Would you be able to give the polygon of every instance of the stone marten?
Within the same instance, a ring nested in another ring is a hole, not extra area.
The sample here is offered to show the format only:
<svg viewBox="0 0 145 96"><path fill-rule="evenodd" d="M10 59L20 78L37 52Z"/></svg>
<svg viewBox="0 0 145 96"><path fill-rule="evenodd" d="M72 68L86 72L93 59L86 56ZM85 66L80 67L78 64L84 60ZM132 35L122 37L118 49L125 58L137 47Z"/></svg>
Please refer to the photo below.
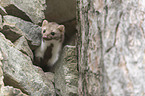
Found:
<svg viewBox="0 0 145 96"><path fill-rule="evenodd" d="M46 69L47 66L53 66L56 62L58 60L60 51L62 47L62 42L63 44L64 38L65 29L64 25L58 25L57 23L53 22L49 22L46 20L44 20L42 24L42 39L40 47L38 47L35 51L35 57L37 62L36 62L38 66L42 67L42 68Z"/></svg>

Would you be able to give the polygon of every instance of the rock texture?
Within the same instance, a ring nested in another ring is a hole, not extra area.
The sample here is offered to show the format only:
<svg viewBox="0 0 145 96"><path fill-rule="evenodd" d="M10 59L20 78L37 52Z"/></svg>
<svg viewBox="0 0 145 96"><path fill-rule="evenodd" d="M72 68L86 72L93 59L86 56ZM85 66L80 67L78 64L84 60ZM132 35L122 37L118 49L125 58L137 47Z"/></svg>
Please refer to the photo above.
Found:
<svg viewBox="0 0 145 96"><path fill-rule="evenodd" d="M36 24L40 23L43 21L41 20L45 18L44 15L43 11L44 11L46 6L45 5L45 0L1 0L0 5L5 8L7 13L11 15L16 16L23 19L27 21L31 21L35 23Z"/></svg>
<svg viewBox="0 0 145 96"><path fill-rule="evenodd" d="M33 61L33 55L32 51L29 47L28 43L24 36L20 37L17 41L14 42L15 48L19 50L25 54L28 55Z"/></svg>
<svg viewBox="0 0 145 96"><path fill-rule="evenodd" d="M21 90L8 86L3 87L1 88L1 92L0 95L3 96L30 96L28 95L27 95L21 92Z"/></svg>
<svg viewBox="0 0 145 96"><path fill-rule="evenodd" d="M3 66L2 61L4 59L2 55L2 51L0 49L0 95L3 96L29 96L25 94L20 91L22 90L14 88L10 86L4 86L4 84L3 79L4 79L2 67Z"/></svg>
<svg viewBox="0 0 145 96"><path fill-rule="evenodd" d="M78 0L77 4L78 12L78 42L78 53L79 75L79 95L82 96L140 96L145 96L145 74L144 76L145 70L145 27L144 29L145 21L145 17L144 13L145 9L145 4L144 0L99 0L90 1L88 0Z"/></svg>
<svg viewBox="0 0 145 96"><path fill-rule="evenodd" d="M66 0L58 1L60 0L26 0L0 0L0 96L78 96L78 83L77 85L78 80L77 61L76 57L75 46L65 46L66 44L75 45L76 35L77 30L76 29L76 8L75 10L76 4L75 0L70 1ZM41 27L38 25L41 25L43 19L47 19L50 23L50 21L65 25L65 40L64 45L65 47L60 57L62 58L58 61L56 66L52 67L51 72L46 72L44 73L40 67L33 65L34 52L36 48L40 45L41 41ZM47 9L46 7L47 4Z"/></svg>
<svg viewBox="0 0 145 96"><path fill-rule="evenodd" d="M30 22L28 22L16 17L8 15L7 15L3 17L4 24L3 22L3 28L2 33L6 35L6 38L11 39L9 40L14 41L16 40L21 36L23 35L27 39L29 44L31 48L31 49L35 49L35 46L39 46L40 45L41 35L41 28L37 25L34 24Z"/></svg>
<svg viewBox="0 0 145 96"><path fill-rule="evenodd" d="M106 18L106 28L104 32L103 40L104 44L104 63L106 71L106 89L106 93L111 95L118 96L123 95L121 96L132 95L137 96L141 96L145 95L145 81L145 75L142 73L145 73L145 35L144 31L145 31L144 25L145 25L144 15L143 11L145 11L144 0L138 1L130 0L132 1L125 1L121 2L117 1L111 2L106 2L111 13L108 12L108 14ZM109 90L110 88L111 86L111 90Z"/></svg>
<svg viewBox="0 0 145 96"><path fill-rule="evenodd" d="M0 29L1 31L3 26L2 23L2 16L0 14Z"/></svg>
<svg viewBox="0 0 145 96"><path fill-rule="evenodd" d="M53 85L46 77L44 73L41 68L36 67L33 65L31 60L30 57L29 57L25 55L21 52L19 50L15 49L15 47L10 41L6 40L4 36L1 33L0 36L0 49L2 52L2 56L3 58L2 62L3 66L2 66L4 74L4 81L6 85L10 85L20 89L25 93L34 96L41 96L47 95L52 96L56 93L54 93L54 89Z"/></svg>
<svg viewBox="0 0 145 96"><path fill-rule="evenodd" d="M45 72L45 75L48 80L54 83L54 73L50 72Z"/></svg>
<svg viewBox="0 0 145 96"><path fill-rule="evenodd" d="M55 69L55 87L57 91L57 94L59 94L59 96L78 96L78 77L77 64L76 47L72 46L65 46L63 50L63 51L62 55L63 54L59 62L59 63Z"/></svg>
<svg viewBox="0 0 145 96"><path fill-rule="evenodd" d="M145 1L143 0L73 0L6 0L0 0L0 96L70 96L145 96L145 81L145 34ZM71 46L65 46L60 59L54 67L55 71L53 70L55 73L48 72L44 73L41 68L37 67L32 64L33 56L32 52L40 45L41 37L41 27L35 24L40 24L45 17L49 21L57 22L66 26L65 44L75 45L75 39L77 42L77 47ZM78 34L77 41L75 36L76 30L76 24L77 24ZM77 23L75 22L76 12L77 14ZM78 48L76 53L75 48ZM79 77L79 83L77 82ZM77 10L75 9L77 5Z"/></svg>

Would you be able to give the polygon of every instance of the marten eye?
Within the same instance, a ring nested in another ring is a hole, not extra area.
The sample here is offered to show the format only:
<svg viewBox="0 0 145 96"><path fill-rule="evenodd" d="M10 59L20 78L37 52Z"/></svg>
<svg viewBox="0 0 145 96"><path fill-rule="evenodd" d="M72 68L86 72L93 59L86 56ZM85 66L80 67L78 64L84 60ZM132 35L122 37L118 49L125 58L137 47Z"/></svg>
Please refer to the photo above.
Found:
<svg viewBox="0 0 145 96"><path fill-rule="evenodd" d="M43 33L47 32L45 31L47 30L43 30Z"/></svg>
<svg viewBox="0 0 145 96"><path fill-rule="evenodd" d="M56 32L51 32L51 36L52 34L54 37L55 33Z"/></svg>

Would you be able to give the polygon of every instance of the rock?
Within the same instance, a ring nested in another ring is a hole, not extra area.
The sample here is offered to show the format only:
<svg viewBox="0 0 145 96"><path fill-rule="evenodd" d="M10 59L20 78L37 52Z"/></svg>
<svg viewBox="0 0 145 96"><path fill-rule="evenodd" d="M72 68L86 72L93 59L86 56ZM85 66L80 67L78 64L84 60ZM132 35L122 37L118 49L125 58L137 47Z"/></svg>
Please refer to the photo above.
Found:
<svg viewBox="0 0 145 96"><path fill-rule="evenodd" d="M54 73L50 72L45 72L45 75L48 80L52 82L54 82Z"/></svg>
<svg viewBox="0 0 145 96"><path fill-rule="evenodd" d="M10 86L4 86L6 87L2 87L1 91L2 91L0 94L2 96L29 96L25 94L21 92L22 91L16 88L14 88Z"/></svg>
<svg viewBox="0 0 145 96"><path fill-rule="evenodd" d="M40 23L42 20L43 19L45 18L44 14L43 10L44 11L46 6L45 4L45 0L1 0L0 5L5 8L8 13L9 14L15 16L16 16L23 19L24 20L28 21L32 21L36 24Z"/></svg>
<svg viewBox="0 0 145 96"><path fill-rule="evenodd" d="M3 25L3 29L1 31L6 37L8 39L12 41L13 43L15 41L23 35L23 32L19 29L17 28L12 25Z"/></svg>
<svg viewBox="0 0 145 96"><path fill-rule="evenodd" d="M2 21L2 16L0 14L0 29L1 31L3 26Z"/></svg>
<svg viewBox="0 0 145 96"><path fill-rule="evenodd" d="M63 52L63 53L59 62L56 66L55 71L55 87L57 90L57 94L59 94L61 96L78 96L78 77L77 64L76 51L76 47L72 46L65 46ZM60 89L60 93L58 92Z"/></svg>
<svg viewBox="0 0 145 96"><path fill-rule="evenodd" d="M103 38L104 47L103 48L105 53L104 54L104 59L103 57L106 75L106 82L104 82L106 90L106 93L111 95L112 96L144 96L145 92L145 75L142 73L145 73L145 33L144 35L145 27L145 22L143 10L145 10L144 0L138 1L131 0L130 2L126 1L121 2L117 1L108 2L104 5L108 5L108 13L106 19L106 25Z"/></svg>
<svg viewBox="0 0 145 96"><path fill-rule="evenodd" d="M14 87L19 89L26 94L33 96L54 96L55 93L53 83L49 81L48 80L45 75L41 68L37 67L36 67L33 65L31 60L30 57L29 57L21 52L22 51L17 50L14 45L10 41L5 39L4 35L0 33L0 49L2 52L3 59L2 61L3 67L2 65L4 75L4 79L5 85L13 86Z"/></svg>
<svg viewBox="0 0 145 96"><path fill-rule="evenodd" d="M96 0L92 1L88 0L81 0L78 3L78 40L77 46L79 74L79 96L96 96L96 94L99 96L145 96L145 74L144 76L145 70L145 33L144 35L145 29L145 18L143 10L145 10L145 1L143 0L138 1L134 0L122 0L120 3L120 0L106 0L106 3L102 0ZM102 11L98 10L93 10L100 6L95 7L93 3L100 2L103 1L104 5L96 4L103 7Z"/></svg>
<svg viewBox="0 0 145 96"><path fill-rule="evenodd" d="M2 67L2 62L1 62L3 59L1 49L0 52L0 96L29 96L21 92L21 90L14 88L11 86L4 86L4 84L3 79L4 79Z"/></svg>
<svg viewBox="0 0 145 96"><path fill-rule="evenodd" d="M1 62L3 59L1 49L0 52L0 89L4 86L3 79L4 78L3 75L2 66L2 62ZM1 89L0 92L1 94Z"/></svg>
<svg viewBox="0 0 145 96"><path fill-rule="evenodd" d="M28 43L24 36L20 37L15 43L14 41L14 45L17 47L14 47L28 56L33 60L33 55L32 51L29 47Z"/></svg>
<svg viewBox="0 0 145 96"><path fill-rule="evenodd" d="M0 7L0 14L3 15L7 15L7 13L5 9L1 6Z"/></svg>
<svg viewBox="0 0 145 96"><path fill-rule="evenodd" d="M53 21L59 23L61 23L72 20L76 18L76 0L49 0L45 1L47 2L47 7L45 13L46 19L49 21Z"/></svg>
<svg viewBox="0 0 145 96"><path fill-rule="evenodd" d="M2 68L1 67L3 66L0 66L0 95L2 92L1 90L4 86L3 77L4 79ZM1 60L0 63L1 64L2 64Z"/></svg>
<svg viewBox="0 0 145 96"><path fill-rule="evenodd" d="M9 27L15 29L14 31L15 36L16 35L15 37L19 37L17 38L15 38L15 40L19 38L21 35L24 35L25 37L28 41L28 43L31 49L35 49L35 47L40 45L41 33L41 28L37 25L35 25L30 22L28 22L16 17L8 15L7 15L3 17L5 19L3 19L4 21L3 26L7 26L6 27L6 28L4 27L3 31L1 32L5 33ZM10 33L12 34L13 32L9 31L8 31L9 33L4 34L7 35L9 35ZM13 40L9 38L11 41L13 41ZM14 35L13 37L14 39ZM6 37L8 38L7 36Z"/></svg>

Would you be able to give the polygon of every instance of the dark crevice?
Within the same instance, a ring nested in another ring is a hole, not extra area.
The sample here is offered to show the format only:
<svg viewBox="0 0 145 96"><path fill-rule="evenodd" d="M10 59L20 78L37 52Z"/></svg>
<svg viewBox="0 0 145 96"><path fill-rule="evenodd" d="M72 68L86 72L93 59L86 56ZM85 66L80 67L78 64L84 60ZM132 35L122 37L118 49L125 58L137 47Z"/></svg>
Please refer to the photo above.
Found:
<svg viewBox="0 0 145 96"><path fill-rule="evenodd" d="M53 84L55 91L55 96L61 96L61 94L60 89L57 89L54 82L51 83Z"/></svg>
<svg viewBox="0 0 145 96"><path fill-rule="evenodd" d="M119 21L116 26L115 31L115 39L113 45L114 47L116 43L116 39L118 30L120 24L120 20ZM123 12L121 12L119 18L119 19L121 19Z"/></svg>
<svg viewBox="0 0 145 96"><path fill-rule="evenodd" d="M18 17L26 21L32 22L30 18L28 18L30 17L26 15L26 13L21 10L14 5L11 4L11 5L6 6L5 9L8 14L8 15L12 15L13 16Z"/></svg>
<svg viewBox="0 0 145 96"><path fill-rule="evenodd" d="M106 50L106 54L107 53L115 46L116 42L116 38L118 30L118 29L120 22L118 22L115 28L115 38L112 46Z"/></svg>
<svg viewBox="0 0 145 96"><path fill-rule="evenodd" d="M19 85L21 84L15 80L12 79L10 75L8 75L4 74L4 78L3 82L4 80L4 85L7 86L13 86L15 88L19 89L24 93L28 95L30 93L26 92L21 86L23 85Z"/></svg>
<svg viewBox="0 0 145 96"><path fill-rule="evenodd" d="M100 96L105 96L106 94L105 86L105 82L106 76L105 75L106 73L104 63L104 53L103 40L103 36L102 32L106 33L105 32L105 31L107 24L108 11L108 7L109 6L105 5L104 9L105 10L104 23L104 28L105 29L101 30L102 25L101 27L99 23L100 21L99 16L98 14L97 23L98 33L100 40L100 48L101 54L100 58L101 56L100 61L100 68L99 76L98 79L99 77L98 81L99 80L101 84L100 89ZM108 1L105 0L104 4L105 3L106 5L106 2Z"/></svg>
<svg viewBox="0 0 145 96"><path fill-rule="evenodd" d="M17 28L6 25L4 25L2 31L1 29L1 33L3 33L7 39L9 39L11 42L15 42L17 39L21 37L21 34L17 34L17 33L19 30ZM15 32L14 33L14 31L15 31ZM15 37L15 38L14 39L14 37Z"/></svg>
<svg viewBox="0 0 145 96"><path fill-rule="evenodd" d="M115 39L113 45L114 46L115 46L116 40L116 38L118 30L120 23L120 21L119 21L116 26L115 33Z"/></svg>
<svg viewBox="0 0 145 96"><path fill-rule="evenodd" d="M84 13L84 16L87 17L83 19L85 19L85 30L86 30L85 34L85 38L86 42L85 40L86 44L85 42L86 45L83 46L85 46L84 49L84 53L83 51L84 55L83 57L84 61L83 59L84 63L85 69L82 70L84 71L83 78L86 78L86 79L84 79L83 84L83 89L84 95L90 96L88 91L88 87L87 84L88 86L87 81L89 80L85 80L88 79L86 76L88 72L87 65L88 67L87 62L89 60L85 60L88 59L87 51L89 46L89 33L90 35L89 31L90 27L89 29L90 26L89 21L89 13L91 6L91 2L92 1L88 0L88 4L87 7L83 7L84 11L83 9Z"/></svg>
<svg viewBox="0 0 145 96"><path fill-rule="evenodd" d="M100 43L101 55L100 64L100 68L102 68L102 69L100 73L100 79L102 76L101 84L102 82L101 90L101 94L102 92L101 96L105 96L105 88L104 83L105 85L104 78L105 70L104 66L104 62L103 58L104 60L103 55L103 42L102 33L101 29L99 25L99 19L97 17L97 25L99 26L97 26L100 39Z"/></svg>
<svg viewBox="0 0 145 96"><path fill-rule="evenodd" d="M89 15L88 13L90 9L90 0L87 2L89 2L87 6L86 7L82 6L81 10L82 14L80 14L80 11L79 11L78 12L77 16L78 14L77 21L79 22L77 22L79 26L77 27L79 28L78 31L79 32L78 35L77 52L78 50L77 55L78 53L77 61L79 69L79 80L80 82L78 83L81 83L81 86L78 87L81 87L77 89L81 89L79 91L79 95L88 96L89 96L89 94L87 88L87 80L86 75L88 72L86 66L87 66L86 63L87 65L87 60L85 60L87 57L87 52L86 50L88 49L89 45L88 46L89 42L89 27L90 23L89 25L88 15ZM82 46L84 46L84 50L81 50L82 45L82 34L81 31L82 31L81 27L82 29L81 25L82 21L81 23L80 16L83 15L87 18L83 18L85 22L84 23L86 24L84 24L86 32L85 33L85 39L86 41L83 41L84 42L85 42L85 45ZM78 7L77 5L78 10L79 10L79 8L80 2L77 2L78 4L77 3ZM83 51L84 55L82 57L81 54L82 52L80 51ZM79 61L84 61L80 63L83 63L83 65L79 63L81 62ZM79 60L82 59L84 60Z"/></svg>
<svg viewBox="0 0 145 96"><path fill-rule="evenodd" d="M114 47L116 43L116 39L118 30L120 23L120 19L115 28L115 38L112 46L106 50L106 54L107 53ZM123 12L121 12L119 18L121 19Z"/></svg>
<svg viewBox="0 0 145 96"><path fill-rule="evenodd" d="M82 43L81 36L82 38L81 33L81 26L80 28L81 23L80 16L80 12L79 8L80 2L81 1L77 0L77 5L76 9L77 11L76 15L77 27L77 43L76 47L77 51L77 68L79 76L78 84L80 83L82 86L81 82L82 76L81 70L80 67L81 69L80 62L80 51L81 47L80 49L81 46L80 46ZM78 93L80 96L82 93L81 86L78 85Z"/></svg>
<svg viewBox="0 0 145 96"><path fill-rule="evenodd" d="M1 14L2 20L2 25L4 22L4 18Z"/></svg>
<svg viewBox="0 0 145 96"><path fill-rule="evenodd" d="M112 46L106 50L106 54L107 53L115 46Z"/></svg>
<svg viewBox="0 0 145 96"><path fill-rule="evenodd" d="M104 19L105 17L104 22L104 31L106 28L107 22L108 10L108 6L106 4L105 9L105 15Z"/></svg>

